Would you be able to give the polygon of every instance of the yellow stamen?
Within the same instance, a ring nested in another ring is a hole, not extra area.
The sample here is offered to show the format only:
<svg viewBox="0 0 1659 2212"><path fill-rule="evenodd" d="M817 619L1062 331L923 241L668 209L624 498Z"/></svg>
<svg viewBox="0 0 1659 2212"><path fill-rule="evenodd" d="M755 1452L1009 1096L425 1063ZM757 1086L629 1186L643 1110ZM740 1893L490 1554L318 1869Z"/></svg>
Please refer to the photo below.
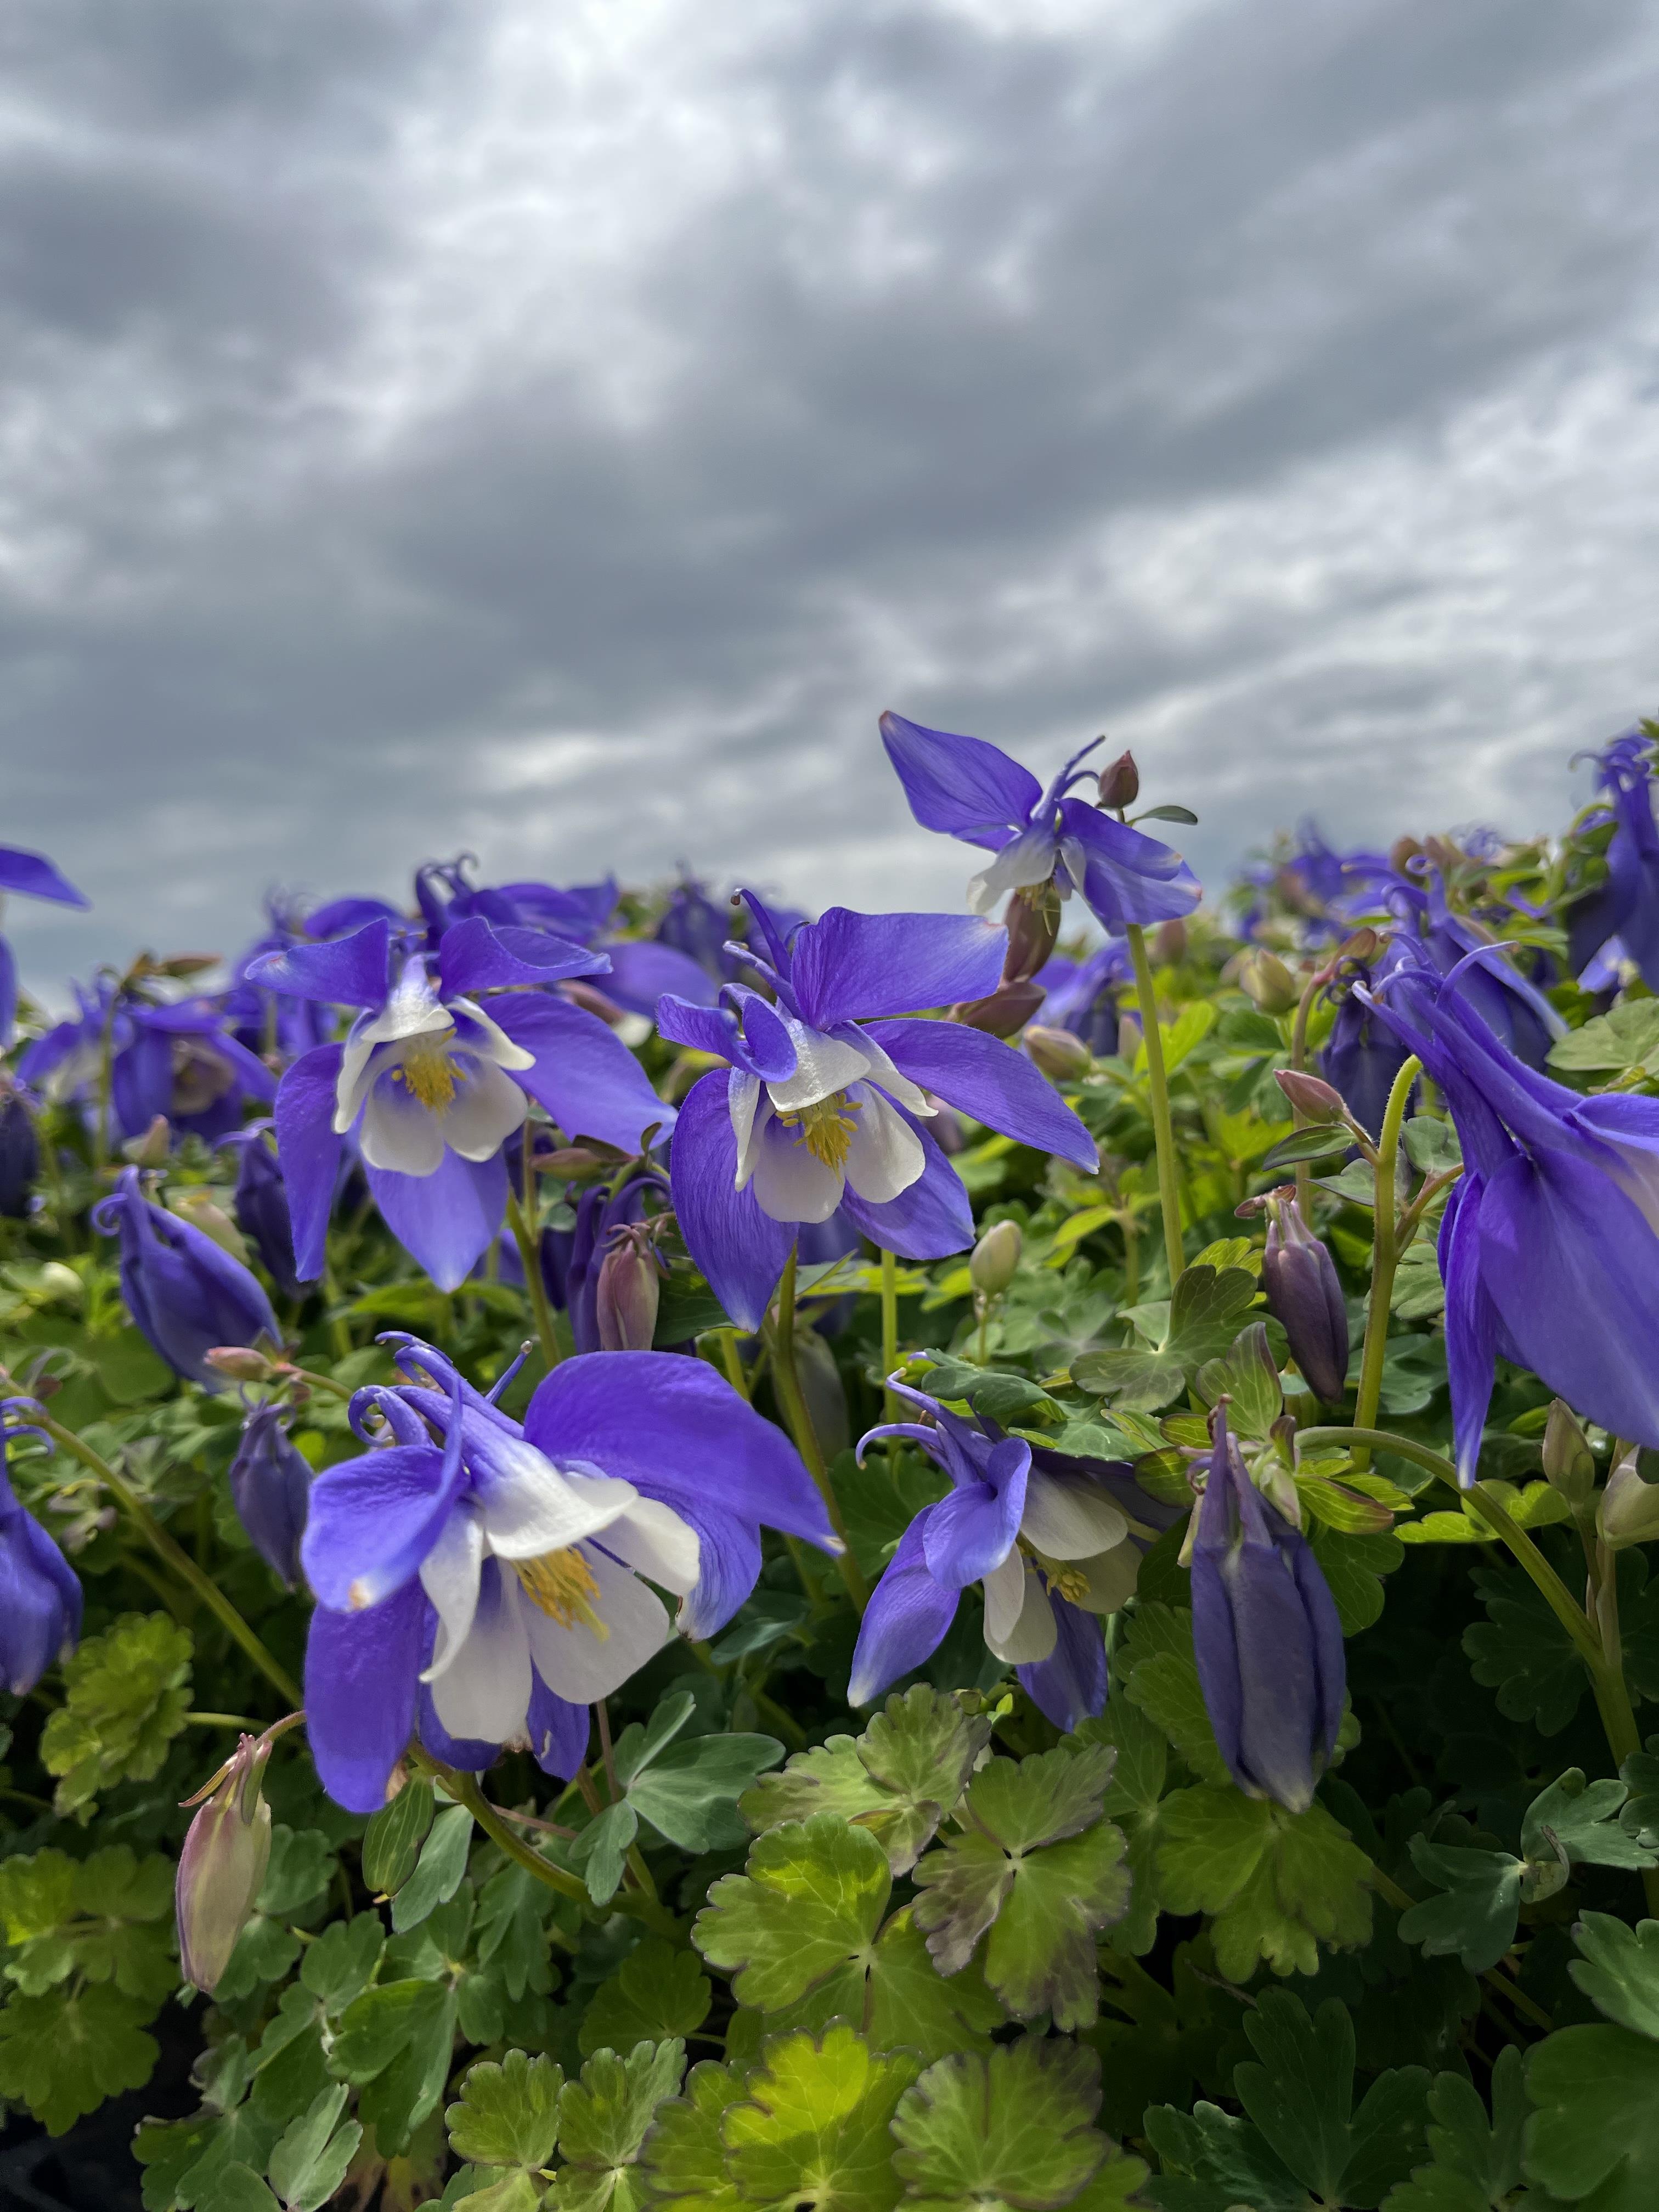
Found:
<svg viewBox="0 0 1659 2212"><path fill-rule="evenodd" d="M467 1068L445 1049L455 1033L452 1029L437 1036L420 1036L410 1040L400 1065L392 1071L394 1081L402 1081L413 1096L428 1109L442 1115L453 1104L458 1085L467 1079Z"/></svg>
<svg viewBox="0 0 1659 2212"><path fill-rule="evenodd" d="M1080 1605L1087 1595L1089 1586L1087 1577L1074 1567L1045 1562L1043 1571L1050 1591L1074 1604Z"/></svg>
<svg viewBox="0 0 1659 2212"><path fill-rule="evenodd" d="M568 1548L511 1563L526 1591L534 1604L563 1627L570 1628L580 1620L601 1644L608 1639L610 1630L599 1616L592 1601L599 1595L599 1584L588 1564L576 1550Z"/></svg>
<svg viewBox="0 0 1659 2212"><path fill-rule="evenodd" d="M783 1125L796 1132L795 1143L805 1144L812 1156L834 1170L842 1170L857 1125L854 1118L861 1109L861 1102L852 1100L845 1091L838 1091L822 1100L779 1117Z"/></svg>

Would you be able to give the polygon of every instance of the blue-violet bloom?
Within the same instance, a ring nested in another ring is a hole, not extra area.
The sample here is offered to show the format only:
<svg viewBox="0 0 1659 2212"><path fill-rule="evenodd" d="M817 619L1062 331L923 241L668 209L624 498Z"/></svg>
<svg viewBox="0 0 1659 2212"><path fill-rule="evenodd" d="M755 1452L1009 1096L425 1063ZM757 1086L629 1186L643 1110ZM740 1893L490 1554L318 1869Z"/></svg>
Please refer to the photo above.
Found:
<svg viewBox="0 0 1659 2212"><path fill-rule="evenodd" d="M223 1382L206 1361L207 1352L222 1346L253 1346L262 1337L279 1345L282 1334L266 1294L252 1273L200 1228L145 1199L139 1169L131 1166L121 1172L115 1192L94 1208L93 1221L103 1234L118 1237L121 1292L134 1322L157 1354L176 1372L216 1390Z"/></svg>
<svg viewBox="0 0 1659 2212"><path fill-rule="evenodd" d="M273 1402L255 1407L247 1415L228 1473L230 1492L239 1518L253 1547L289 1589L301 1579L301 1542L307 1522L312 1475L309 1465L289 1438L286 1418L281 1407Z"/></svg>
<svg viewBox="0 0 1659 2212"><path fill-rule="evenodd" d="M45 856L25 849L0 846L0 900L9 892L82 908L90 902ZM18 993L18 978L15 957L6 939L0 934L0 1051L9 1047L14 1036Z"/></svg>
<svg viewBox="0 0 1659 2212"><path fill-rule="evenodd" d="M83 1601L81 1583L55 1540L16 1498L11 1488L6 1463L8 1443L24 1434L39 1437L52 1448L46 1433L26 1423L0 1430L0 1680L15 1697L27 1694L52 1662L65 1658L75 1650L80 1637ZM38 1410L32 1400L15 1399L0 1403L0 1414Z"/></svg>

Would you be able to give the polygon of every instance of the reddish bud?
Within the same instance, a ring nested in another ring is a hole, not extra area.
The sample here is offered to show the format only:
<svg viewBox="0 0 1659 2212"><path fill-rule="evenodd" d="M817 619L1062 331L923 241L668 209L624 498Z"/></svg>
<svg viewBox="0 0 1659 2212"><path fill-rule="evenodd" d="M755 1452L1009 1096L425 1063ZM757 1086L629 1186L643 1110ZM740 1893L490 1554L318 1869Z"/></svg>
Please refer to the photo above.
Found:
<svg viewBox="0 0 1659 2212"><path fill-rule="evenodd" d="M1138 768L1130 751L1127 750L1099 775L1100 805L1104 808L1119 811L1126 809L1136 801L1140 788Z"/></svg>
<svg viewBox="0 0 1659 2212"><path fill-rule="evenodd" d="M240 1346L222 1346L210 1349L205 1353L206 1363L218 1373L235 1381L252 1382L264 1382L275 1379L280 1371L271 1361L256 1349Z"/></svg>
<svg viewBox="0 0 1659 2212"><path fill-rule="evenodd" d="M1152 949L1154 960L1158 965L1176 965L1184 958L1188 947L1188 933L1184 921L1176 916L1159 925L1152 939Z"/></svg>
<svg viewBox="0 0 1659 2212"><path fill-rule="evenodd" d="M1310 1124L1322 1125L1336 1123L1344 1118L1345 1108L1341 1096L1330 1085L1303 1070L1276 1070L1274 1079L1286 1099Z"/></svg>
<svg viewBox="0 0 1659 2212"><path fill-rule="evenodd" d="M981 1000L959 1004L951 1010L951 1020L1005 1039L1017 1034L1039 1009L1047 994L1042 988L1030 981L1000 984L996 991Z"/></svg>
<svg viewBox="0 0 1659 2212"><path fill-rule="evenodd" d="M268 1740L243 1735L235 1753L216 1778L187 1833L177 1868L176 1911L182 1975L195 1986L210 1994L224 1973L240 1935L250 1918L267 1868L271 1844L271 1814L259 1786L270 1747Z"/></svg>
<svg viewBox="0 0 1659 2212"><path fill-rule="evenodd" d="M652 1345L659 1304L660 1278L645 1236L632 1229L623 1229L601 1263L596 1293L596 1316L602 1351L649 1349Z"/></svg>

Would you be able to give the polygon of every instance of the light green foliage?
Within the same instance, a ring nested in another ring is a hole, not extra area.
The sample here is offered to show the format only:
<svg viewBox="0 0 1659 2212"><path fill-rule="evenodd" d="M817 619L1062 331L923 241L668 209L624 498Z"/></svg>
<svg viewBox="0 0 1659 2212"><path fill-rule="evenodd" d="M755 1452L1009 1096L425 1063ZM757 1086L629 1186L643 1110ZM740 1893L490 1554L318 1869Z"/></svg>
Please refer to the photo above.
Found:
<svg viewBox="0 0 1659 2212"><path fill-rule="evenodd" d="M422 1848L413 1873L400 1885L392 1900L392 1920L394 1931L400 1933L419 1925L437 1906L453 1899L465 1875L473 1827L472 1815L465 1806L452 1806L441 1812L434 1820Z"/></svg>
<svg viewBox="0 0 1659 2212"><path fill-rule="evenodd" d="M1409 2179L1398 2184L1385 2200L1386 2212L1491 2212L1507 2204L1522 2179L1522 2135L1527 2110L1521 2050L1509 2045L1498 2054L1491 2075L1492 2115L1470 2081L1460 2074L1443 2073L1437 2076L1427 2098L1431 2120L1425 2135L1431 2162L1414 2168Z"/></svg>
<svg viewBox="0 0 1659 2212"><path fill-rule="evenodd" d="M315 2212L330 2202L338 2189L363 2131L356 2120L340 2121L349 2091L342 2085L319 2093L303 2115L291 2123L273 2148L267 2169L272 2189L288 2212Z"/></svg>
<svg viewBox="0 0 1659 2212"><path fill-rule="evenodd" d="M48 1720L41 1741L41 1760L58 1780L53 1809L86 1822L96 1809L97 1794L121 1782L147 1780L158 1772L173 1738L181 1730L191 1700L191 1638L165 1613L125 1613L101 1635L88 1638L64 1665L64 1703Z"/></svg>
<svg viewBox="0 0 1659 2212"><path fill-rule="evenodd" d="M364 1882L374 1893L390 1896L400 1890L413 1873L434 1818L434 1799L431 1784L422 1777L410 1780L392 1800L370 1819L362 1841L362 1863Z"/></svg>
<svg viewBox="0 0 1659 2212"><path fill-rule="evenodd" d="M728 2166L722 2131L725 2113L745 2094L742 2076L727 2067L706 2061L691 2069L682 2096L661 2106L641 2149L640 2177L653 2202L675 2212L731 2212L744 2202Z"/></svg>
<svg viewBox="0 0 1659 2212"><path fill-rule="evenodd" d="M693 1929L693 1940L708 1962L733 1973L733 1991L741 2003L771 2011L796 2002L817 1983L868 1948L881 1922L891 1884L885 1855L873 1836L830 1814L817 1814L806 1822L788 1823L758 1838L750 1853L745 1874L724 1877L714 1884Z"/></svg>
<svg viewBox="0 0 1659 2212"><path fill-rule="evenodd" d="M158 2045L142 2025L154 2016L155 2004L126 1995L111 1982L95 1982L69 1989L59 1986L39 1996L16 1995L0 2010L0 2095L25 2105L53 2136L61 2134L110 2095L145 2084L158 2057Z"/></svg>
<svg viewBox="0 0 1659 2212"><path fill-rule="evenodd" d="M170 1952L173 1869L159 1854L139 1860L130 1848L121 1844L100 1850L77 1863L55 1849L0 1861L0 1911L8 1948L4 1974L26 1996L39 1996L75 1974L90 1982L111 1982L118 1991L148 2007L138 2017L148 2020L176 1985L179 1973Z"/></svg>
<svg viewBox="0 0 1659 2212"><path fill-rule="evenodd" d="M1133 1316L1145 1338L1145 1348L1091 1352L1073 1363L1072 1378L1081 1389L1112 1398L1116 1412L1152 1411L1170 1402L1207 1362L1225 1358L1259 1290L1255 1277L1245 1269L1194 1264L1186 1269L1166 1310L1161 1313L1151 1307L1139 1308Z"/></svg>
<svg viewBox="0 0 1659 2212"><path fill-rule="evenodd" d="M1069 2043L1028 2039L982 2057L970 2054L944 2059L932 2066L899 2102L891 2129L899 2147L895 2163L908 2199L947 2212L1053 2212L1073 2201L1101 2163L1108 2145L1093 2124L1099 2101L1099 2063L1094 2052Z"/></svg>
<svg viewBox="0 0 1659 2212"><path fill-rule="evenodd" d="M635 2166L641 2144L659 2106L678 2093L684 2069L684 2045L676 2039L660 2043L640 2042L624 2059L610 2049L599 2050L583 2066L580 2080L565 2084L559 2103L558 2140L562 2163L550 2201L563 2212L603 2212L611 2205L619 2212L632 2212L644 2195Z"/></svg>
<svg viewBox="0 0 1659 2212"><path fill-rule="evenodd" d="M1569 1966L1572 1979L1608 2019L1622 2027L1659 2041L1659 1921L1644 1919L1634 1927L1604 1913L1585 1912L1574 1927L1574 1939L1582 1955Z"/></svg>
<svg viewBox="0 0 1659 2212"><path fill-rule="evenodd" d="M1188 1767L1202 1781L1222 1785L1231 1779L1214 1737L1200 1687L1194 1650L1190 1612L1158 1603L1139 1603L1125 1626L1115 1668L1130 1701L1155 1723Z"/></svg>
<svg viewBox="0 0 1659 2212"><path fill-rule="evenodd" d="M447 2080L458 2003L454 1990L442 1982L407 1978L378 1984L355 1999L341 2015L330 2061L335 2074L362 2087L358 2107L360 2118L374 2127L382 2150L401 2148L416 2126L436 2108Z"/></svg>
<svg viewBox="0 0 1659 2212"><path fill-rule="evenodd" d="M1097 2008L1095 1937L1127 1910L1129 1884L1121 1832L1102 1817L1102 1802L1113 1764L1109 1750L1092 1744L1073 1753L1060 1749L1018 1762L994 1758L974 1777L964 1799L967 1824L915 1868L916 1921L942 1973L959 1972L988 1933L983 1960L986 1981L1012 2015L1028 2018L1048 2010L1060 2027L1088 2026Z"/></svg>
<svg viewBox="0 0 1659 2212"><path fill-rule="evenodd" d="M1599 1077L1603 1079L1589 1084L1589 1088L1627 1087L1627 1081L1615 1084L1610 1079L1659 1079L1659 1001L1649 997L1619 1005L1555 1041L1548 1055L1551 1071L1572 1078Z"/></svg>
<svg viewBox="0 0 1659 2212"><path fill-rule="evenodd" d="M447 2107L445 2116L452 2151L472 2165L481 2190L501 2188L512 2182L526 2183L550 2166L557 2134L563 2071L550 2057L509 2050L500 2064L483 2061L472 2066L461 2081L459 2099ZM517 2192L532 2204L540 2201L539 2185Z"/></svg>
<svg viewBox="0 0 1659 2212"><path fill-rule="evenodd" d="M1382 1579L1399 1566L1406 1555L1401 1539L1389 1529L1340 1532L1320 1520L1311 1520L1307 1533L1310 1545L1329 1585L1345 1636L1352 1636L1374 1625L1382 1616L1385 1601Z"/></svg>
<svg viewBox="0 0 1659 2212"><path fill-rule="evenodd" d="M990 1720L964 1714L957 1700L923 1683L889 1698L860 1737L831 1736L825 1745L794 1756L781 1773L765 1778L740 1801L739 1810L756 1832L822 1811L832 1811L874 1833L883 1844L894 1875L906 1874L959 1800L976 1759L990 1741Z"/></svg>
<svg viewBox="0 0 1659 2212"><path fill-rule="evenodd" d="M1128 1910L1110 1934L1114 1948L1142 1956L1156 1940L1158 1905L1156 1852L1161 1802L1167 1778L1168 1756L1165 1735L1152 1719L1118 1688L1099 1717L1085 1720L1069 1742L1101 1745L1112 1751L1115 1762L1102 1809L1124 1832L1131 1885Z"/></svg>
<svg viewBox="0 0 1659 2212"><path fill-rule="evenodd" d="M805 2032L778 2038L765 2047L760 2069L746 2080L744 2097L721 2114L721 2136L732 2181L741 2197L761 2204L811 2201L819 2212L888 2212L899 2196L890 2126L898 2100L919 2071L915 2060L905 2053L878 2055L849 2027L830 2027L820 2042Z"/></svg>
<svg viewBox="0 0 1659 2212"><path fill-rule="evenodd" d="M648 1936L597 1990L582 2020L579 2043L585 2056L602 2047L630 2051L640 2041L664 2042L692 2035L708 2016L712 1988L694 1953L673 1948L660 1938Z"/></svg>
<svg viewBox="0 0 1659 2212"><path fill-rule="evenodd" d="M1280 1974L1316 1972L1321 1942L1340 1948L1364 1943L1371 1932L1371 1899L1365 1884L1370 1863L1320 1802L1295 1815L1270 1802L1247 1797L1235 1788L1200 1788L1179 1792L1164 1803L1157 1862L1164 1905L1176 1912L1203 1911L1214 1916L1211 1929L1218 1967L1230 1979L1243 1982L1261 1960Z"/></svg>

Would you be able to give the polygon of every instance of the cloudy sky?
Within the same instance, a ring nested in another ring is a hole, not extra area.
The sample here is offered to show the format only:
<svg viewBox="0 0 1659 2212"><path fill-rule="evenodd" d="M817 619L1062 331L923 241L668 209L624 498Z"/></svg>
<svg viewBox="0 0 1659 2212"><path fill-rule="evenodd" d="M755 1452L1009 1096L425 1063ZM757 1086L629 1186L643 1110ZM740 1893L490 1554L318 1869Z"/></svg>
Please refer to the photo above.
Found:
<svg viewBox="0 0 1659 2212"><path fill-rule="evenodd" d="M1141 756L1146 793L1198 810L1187 852L1211 877L1304 811L1355 837L1483 819L1524 830L1559 817L1570 753L1659 704L1659 15L1633 0L12 0L0 20L0 839L47 849L96 901L87 920L16 902L8 920L36 983L141 945L226 950L247 935L264 887L398 891L415 860L473 849L489 876L661 876L680 858L821 904L955 903L972 862L909 823L877 744L880 708L996 738L1042 770L1098 728Z"/></svg>

